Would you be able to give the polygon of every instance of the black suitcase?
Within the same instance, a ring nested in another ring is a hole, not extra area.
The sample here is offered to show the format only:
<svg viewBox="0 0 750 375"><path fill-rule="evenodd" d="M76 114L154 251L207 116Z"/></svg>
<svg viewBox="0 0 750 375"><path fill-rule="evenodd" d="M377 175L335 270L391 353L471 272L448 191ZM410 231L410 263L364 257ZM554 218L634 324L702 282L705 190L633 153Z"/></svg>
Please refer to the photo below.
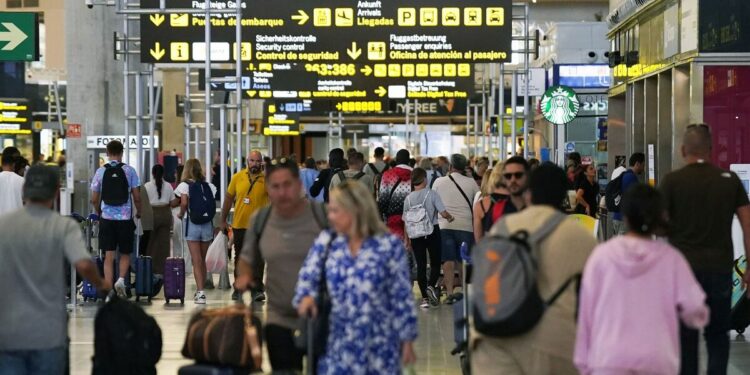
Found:
<svg viewBox="0 0 750 375"><path fill-rule="evenodd" d="M245 375L249 374L248 370L239 369L230 367L226 367L214 365L200 364L195 364L182 367L178 370L178 375Z"/></svg>

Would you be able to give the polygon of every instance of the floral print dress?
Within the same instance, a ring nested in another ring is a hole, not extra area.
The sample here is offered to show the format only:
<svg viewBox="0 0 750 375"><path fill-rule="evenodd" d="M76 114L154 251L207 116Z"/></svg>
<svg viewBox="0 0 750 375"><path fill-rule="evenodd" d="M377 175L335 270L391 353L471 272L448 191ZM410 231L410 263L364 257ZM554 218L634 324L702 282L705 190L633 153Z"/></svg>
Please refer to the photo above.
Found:
<svg viewBox="0 0 750 375"><path fill-rule="evenodd" d="M318 374L399 374L401 370L401 342L416 340L417 334L417 323L406 254L401 241L388 233L365 239L356 257L350 253L347 237L339 236L331 241L332 233L324 230L316 240L308 255L300 272L293 302L296 308L305 296L317 297L326 247L329 246L329 253L325 263L327 284L332 303L327 350L318 363Z"/></svg>

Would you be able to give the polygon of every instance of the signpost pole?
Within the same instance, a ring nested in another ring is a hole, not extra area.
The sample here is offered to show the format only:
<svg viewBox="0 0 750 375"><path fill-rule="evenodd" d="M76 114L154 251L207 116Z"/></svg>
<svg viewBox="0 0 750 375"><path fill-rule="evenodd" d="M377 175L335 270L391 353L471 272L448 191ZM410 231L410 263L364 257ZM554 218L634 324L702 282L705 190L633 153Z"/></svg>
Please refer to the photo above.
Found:
<svg viewBox="0 0 750 375"><path fill-rule="evenodd" d="M142 142L143 123L142 121L143 117L142 88L142 73L137 70L135 77L135 89L136 131L136 170L142 180L146 180L148 176L144 173L143 166L142 153L143 149ZM125 142L129 143L129 137L126 136Z"/></svg>
<svg viewBox="0 0 750 375"><path fill-rule="evenodd" d="M528 159L529 153L529 145L528 141L529 135L530 100L529 96L530 82L531 77L529 72L530 66L530 55L529 32L529 4L524 4L524 29L523 33L524 37L524 64L525 86L526 84L524 95L524 117L523 138L524 142L523 155L525 159Z"/></svg>
<svg viewBox="0 0 750 375"><path fill-rule="evenodd" d="M185 70L185 97L183 103L184 120L185 124L184 135L184 152L183 156L184 158L183 163L188 159L190 159L190 147L191 143L190 136L190 130L192 115L191 103L190 98L190 67L188 64ZM181 176L177 176L177 180L179 180Z"/></svg>
<svg viewBox="0 0 750 375"><path fill-rule="evenodd" d="M498 112L500 147L500 161L506 160L508 154L506 149L507 145L507 140L505 134L504 127L506 114L505 107L505 65L501 63L500 67L499 84L498 92L499 102Z"/></svg>
<svg viewBox="0 0 750 375"><path fill-rule="evenodd" d="M205 92L205 159L204 170L207 171L211 168L212 163L211 156L211 116L212 112L211 103L211 35L211 7L206 4L205 19Z"/></svg>
<svg viewBox="0 0 750 375"><path fill-rule="evenodd" d="M467 154L471 153L471 134L470 136L471 128L471 111L470 113L471 105L471 101L467 99L466 118L466 139L465 143L467 148Z"/></svg>
<svg viewBox="0 0 750 375"><path fill-rule="evenodd" d="M489 64L485 64L485 70L483 75L482 90L482 117L481 121L482 141L482 156L487 156L487 143L489 135L486 128L487 118L487 80L488 79L487 75L489 68Z"/></svg>
<svg viewBox="0 0 750 375"><path fill-rule="evenodd" d="M225 193L227 185L226 162L227 147L226 140L226 113L227 109L226 105L221 105L219 114L220 134L220 167L219 171L220 175L220 186L218 190L219 192L221 207L223 207L225 198ZM206 168L206 176L209 176L211 166Z"/></svg>
<svg viewBox="0 0 750 375"><path fill-rule="evenodd" d="M488 118L491 119L495 114L495 100L496 96L495 91L495 85L494 78L495 72L493 64L488 64L490 69L490 82L489 111ZM489 154L490 168L494 163L494 157L495 133L490 124L489 141ZM497 130L498 126L495 130Z"/></svg>
<svg viewBox="0 0 750 375"><path fill-rule="evenodd" d="M518 81L518 74L516 70L513 70L512 74L511 91L511 144L511 151L510 149L511 156L515 156L516 154L517 131L516 127L517 115L516 107L517 107Z"/></svg>
<svg viewBox="0 0 750 375"><path fill-rule="evenodd" d="M151 169L155 164L155 158L156 148L154 140L155 125L156 119L156 113L155 102L156 104L155 86L154 65L150 64L149 96L149 139L150 143L149 152L149 162L148 164Z"/></svg>
<svg viewBox="0 0 750 375"><path fill-rule="evenodd" d="M343 114L342 112L338 112L338 132L339 142L338 140L339 148L343 148Z"/></svg>
<svg viewBox="0 0 750 375"><path fill-rule="evenodd" d="M242 64L241 45L242 37L241 32L242 22L242 8L238 3L236 6L236 26L235 30L236 34L236 80L237 78L235 95L236 99L235 117L236 127L236 158L233 164L235 172L239 172L241 165L241 143L242 111ZM225 173L225 169L222 169L222 174ZM225 159L225 154L221 156ZM223 181L224 186L226 186Z"/></svg>
<svg viewBox="0 0 750 375"><path fill-rule="evenodd" d="M414 112L414 124L416 128L415 132L417 136L414 142L414 151L417 156L420 152L421 154L421 149L420 145L422 132L419 123L419 104L418 106L419 101L415 99Z"/></svg>
<svg viewBox="0 0 750 375"><path fill-rule="evenodd" d="M406 148L409 149L410 147L410 138L409 140L410 134L410 100L406 98L405 103L405 119L404 126L405 134Z"/></svg>
<svg viewBox="0 0 750 375"><path fill-rule="evenodd" d="M124 85L123 89L124 107L124 134L125 138L124 153L124 163L130 163L129 157L130 155L129 138L130 133L129 124L130 109L129 106L130 99L129 86L129 76L130 70L129 63L130 59L129 46L129 23L127 15L123 15L123 44L124 48L123 59L123 75ZM128 5L126 1L121 3L124 9L127 9Z"/></svg>
<svg viewBox="0 0 750 375"><path fill-rule="evenodd" d="M329 153L332 149L333 126L333 112L329 112L328 136L327 139L327 150Z"/></svg>

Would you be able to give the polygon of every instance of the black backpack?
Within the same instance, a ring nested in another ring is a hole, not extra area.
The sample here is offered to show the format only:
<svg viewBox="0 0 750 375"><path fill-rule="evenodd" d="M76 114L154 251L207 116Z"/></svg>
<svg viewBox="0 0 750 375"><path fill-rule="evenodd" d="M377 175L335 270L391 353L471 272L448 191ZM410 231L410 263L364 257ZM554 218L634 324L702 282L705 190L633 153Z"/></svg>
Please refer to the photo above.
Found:
<svg viewBox="0 0 750 375"><path fill-rule="evenodd" d="M188 209L190 221L194 224L204 224L212 221L216 212L216 203L214 196L208 183L204 181L200 181L189 184L189 205Z"/></svg>
<svg viewBox="0 0 750 375"><path fill-rule="evenodd" d="M618 177L610 181L607 185L605 189L605 202L608 212L620 212L620 208L623 194L622 188L623 182L623 178L626 173L634 173L630 170L627 170L619 175Z"/></svg>
<svg viewBox="0 0 750 375"><path fill-rule="evenodd" d="M97 375L147 375L156 374L156 364L162 356L162 332L154 318L145 313L141 307L129 301L113 296L111 300L98 310L95 320L95 336L92 374Z"/></svg>
<svg viewBox="0 0 750 375"><path fill-rule="evenodd" d="M126 204L129 198L130 190L129 184L126 173L123 167L126 164L120 163L113 165L108 163L104 165L105 169L102 180L102 191L101 193L102 201L109 206L120 206Z"/></svg>

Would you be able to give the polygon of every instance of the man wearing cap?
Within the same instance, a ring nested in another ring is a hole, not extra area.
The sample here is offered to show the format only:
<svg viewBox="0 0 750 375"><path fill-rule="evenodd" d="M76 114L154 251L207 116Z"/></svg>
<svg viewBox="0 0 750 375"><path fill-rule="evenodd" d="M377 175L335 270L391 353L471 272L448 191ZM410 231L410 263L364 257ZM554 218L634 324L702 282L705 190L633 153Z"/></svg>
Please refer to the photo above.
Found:
<svg viewBox="0 0 750 375"><path fill-rule="evenodd" d="M378 192L378 205L380 212L392 234L403 239L404 235L403 208L406 197L412 192L411 181L411 177L412 167L409 166L410 154L408 150L402 149L397 152L396 157L396 167L389 169L383 173Z"/></svg>
<svg viewBox="0 0 750 375"><path fill-rule="evenodd" d="M0 216L0 253L0 285L4 285L4 298L12 303L0 309L0 367L0 374L65 374L67 329L67 316L65 304L64 267L64 258L73 264L78 272L104 293L112 288L110 282L103 280L86 250L81 230L73 220L60 215L52 209L58 192L60 175L58 168L39 165L31 168L27 171L23 188L23 195L26 206L14 212Z"/></svg>
<svg viewBox="0 0 750 375"><path fill-rule="evenodd" d="M452 304L457 301L459 297L453 293L455 282L453 275L457 264L460 260L460 246L464 242L471 248L474 242L473 225L473 205L471 199L479 192L479 188L473 178L464 175L468 162L466 157L460 154L453 154L450 160L450 170L448 175L437 179L432 188L437 192L444 204L447 211L451 213L455 219L452 223L443 218L439 218L439 225L441 232L443 270L444 274L444 283L446 287L447 297L446 304Z"/></svg>
<svg viewBox="0 0 750 375"><path fill-rule="evenodd" d="M15 164L18 158L20 158L20 153L17 148L11 146L4 149L2 153L2 172L0 172L0 214L11 212L23 207L22 190L24 178L15 173Z"/></svg>

